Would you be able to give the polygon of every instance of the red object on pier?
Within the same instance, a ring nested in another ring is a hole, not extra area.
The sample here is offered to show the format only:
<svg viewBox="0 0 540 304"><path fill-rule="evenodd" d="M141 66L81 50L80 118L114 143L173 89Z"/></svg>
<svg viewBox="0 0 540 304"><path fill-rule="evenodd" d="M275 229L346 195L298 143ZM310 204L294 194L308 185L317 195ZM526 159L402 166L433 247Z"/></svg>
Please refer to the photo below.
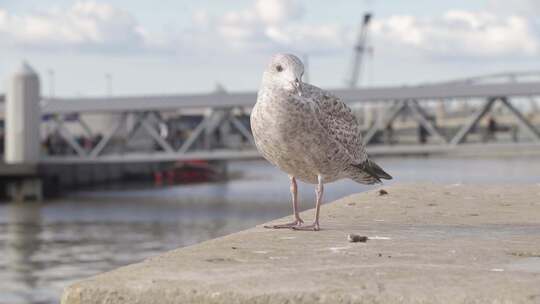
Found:
<svg viewBox="0 0 540 304"><path fill-rule="evenodd" d="M163 176L162 172L159 171L154 173L154 179L155 185L160 186L163 184Z"/></svg>
<svg viewBox="0 0 540 304"><path fill-rule="evenodd" d="M177 162L172 168L164 171L159 171L154 174L155 184L158 185L162 185L164 176L165 174L167 184L174 184L197 183L217 180L219 176L218 172L206 161L200 160L193 160L189 161Z"/></svg>

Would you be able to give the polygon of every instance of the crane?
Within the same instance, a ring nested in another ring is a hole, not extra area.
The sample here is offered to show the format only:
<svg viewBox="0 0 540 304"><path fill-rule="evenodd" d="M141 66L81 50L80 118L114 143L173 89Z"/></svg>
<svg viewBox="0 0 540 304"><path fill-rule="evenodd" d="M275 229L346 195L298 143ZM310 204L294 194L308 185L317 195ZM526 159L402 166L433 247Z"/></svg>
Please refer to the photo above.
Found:
<svg viewBox="0 0 540 304"><path fill-rule="evenodd" d="M359 79L362 66L362 58L364 54L367 49L366 47L366 43L368 31L368 27L372 17L372 13L365 13L364 16L359 33L356 45L355 44L353 58L351 67L352 69L350 77L348 81L348 86L351 88L355 88L357 85Z"/></svg>

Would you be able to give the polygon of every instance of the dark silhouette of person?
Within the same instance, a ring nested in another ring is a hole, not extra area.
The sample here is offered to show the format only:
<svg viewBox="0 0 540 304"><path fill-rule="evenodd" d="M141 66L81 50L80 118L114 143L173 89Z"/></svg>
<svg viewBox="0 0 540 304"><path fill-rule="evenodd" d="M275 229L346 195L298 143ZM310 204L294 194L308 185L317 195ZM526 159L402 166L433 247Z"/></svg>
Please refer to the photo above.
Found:
<svg viewBox="0 0 540 304"><path fill-rule="evenodd" d="M428 131L427 130L423 125L419 124L418 129L418 133L419 143L424 144L427 142Z"/></svg>
<svg viewBox="0 0 540 304"><path fill-rule="evenodd" d="M495 140L495 132L496 132L498 127L495 118L492 116L491 115L488 119L487 128L487 132L486 136L485 141Z"/></svg>

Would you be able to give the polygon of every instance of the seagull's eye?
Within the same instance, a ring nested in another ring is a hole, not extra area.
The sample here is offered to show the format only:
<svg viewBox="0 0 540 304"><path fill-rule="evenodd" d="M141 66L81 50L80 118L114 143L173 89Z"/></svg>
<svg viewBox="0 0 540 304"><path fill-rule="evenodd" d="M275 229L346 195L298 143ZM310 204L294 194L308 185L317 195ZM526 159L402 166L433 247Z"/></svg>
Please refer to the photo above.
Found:
<svg viewBox="0 0 540 304"><path fill-rule="evenodd" d="M283 71L283 67L281 65L277 65L276 67L276 71L279 72Z"/></svg>

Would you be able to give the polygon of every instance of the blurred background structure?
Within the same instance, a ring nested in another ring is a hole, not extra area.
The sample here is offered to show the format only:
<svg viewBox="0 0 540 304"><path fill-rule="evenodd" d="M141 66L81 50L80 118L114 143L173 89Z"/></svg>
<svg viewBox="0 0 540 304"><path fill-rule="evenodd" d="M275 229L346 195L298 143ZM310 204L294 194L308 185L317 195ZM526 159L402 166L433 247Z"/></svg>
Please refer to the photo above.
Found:
<svg viewBox="0 0 540 304"><path fill-rule="evenodd" d="M0 90L0 148L4 160L0 165L0 180L4 204L0 204L0 283L0 303L54 303L62 287L76 279L141 259L155 253L236 231L288 213L287 178L262 161L254 148L248 119L264 67L275 52L292 52L304 60L310 83L333 91L354 109L370 153L400 182L432 181L454 183L486 183L539 182L540 122L540 65L540 25L537 19L540 6L533 0L425 2L419 1L349 1L265 0L161 2L125 1L18 0L0 3L0 76L6 83ZM368 188L344 181L331 188L329 200ZM311 190L302 194L304 208L311 207ZM7 204L11 201L35 200L43 203Z"/></svg>

